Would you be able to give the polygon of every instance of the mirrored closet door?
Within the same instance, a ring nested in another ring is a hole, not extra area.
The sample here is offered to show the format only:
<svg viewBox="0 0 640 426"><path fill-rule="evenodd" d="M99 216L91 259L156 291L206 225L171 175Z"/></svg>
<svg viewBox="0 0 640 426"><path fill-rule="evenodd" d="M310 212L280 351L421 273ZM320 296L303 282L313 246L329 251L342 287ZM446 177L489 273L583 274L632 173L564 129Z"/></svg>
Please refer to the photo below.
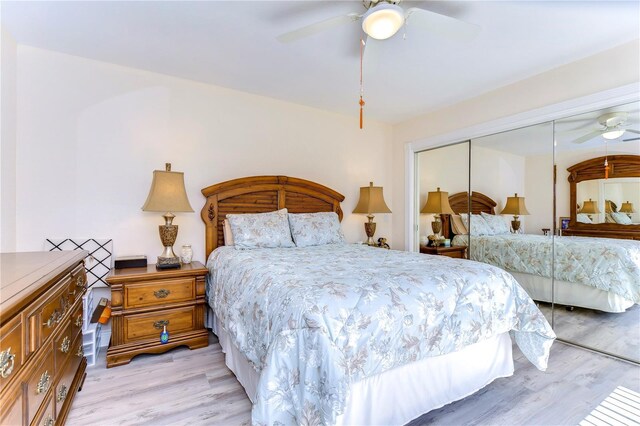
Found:
<svg viewBox="0 0 640 426"><path fill-rule="evenodd" d="M471 222L469 252L471 259L497 266L510 272L538 305L548 321L552 322L553 217L553 124L549 122L491 135L471 140Z"/></svg>
<svg viewBox="0 0 640 426"><path fill-rule="evenodd" d="M640 103L633 102L555 121L557 183L556 190L557 222L561 235L555 241L554 327L559 339L640 363L640 251Z"/></svg>

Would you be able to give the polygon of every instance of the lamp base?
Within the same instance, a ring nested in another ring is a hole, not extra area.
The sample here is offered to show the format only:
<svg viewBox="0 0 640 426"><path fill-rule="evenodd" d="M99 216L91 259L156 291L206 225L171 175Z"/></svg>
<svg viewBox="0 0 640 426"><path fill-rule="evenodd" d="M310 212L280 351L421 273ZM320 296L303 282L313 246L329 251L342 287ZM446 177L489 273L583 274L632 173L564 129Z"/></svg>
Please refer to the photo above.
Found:
<svg viewBox="0 0 640 426"><path fill-rule="evenodd" d="M178 226L172 224L172 221L175 216L169 212L162 216L165 218L165 224L159 226L159 233L164 249L161 255L157 257L156 269L161 269L180 268L180 258L174 253L173 248L178 232Z"/></svg>
<svg viewBox="0 0 640 426"><path fill-rule="evenodd" d="M516 219L515 219L511 221L511 228L512 226L513 233L518 233L520 229L520 221Z"/></svg>
<svg viewBox="0 0 640 426"><path fill-rule="evenodd" d="M375 233L376 227L376 223L372 221L374 217L375 216L371 215L366 216L368 217L369 221L364 224L365 228L365 231L368 238L366 243L368 244L366 245L372 246L377 245L374 240L373 237Z"/></svg>
<svg viewBox="0 0 640 426"><path fill-rule="evenodd" d="M181 267L180 259L178 257L172 258L166 258L158 256L160 257L157 258L156 269L177 269Z"/></svg>

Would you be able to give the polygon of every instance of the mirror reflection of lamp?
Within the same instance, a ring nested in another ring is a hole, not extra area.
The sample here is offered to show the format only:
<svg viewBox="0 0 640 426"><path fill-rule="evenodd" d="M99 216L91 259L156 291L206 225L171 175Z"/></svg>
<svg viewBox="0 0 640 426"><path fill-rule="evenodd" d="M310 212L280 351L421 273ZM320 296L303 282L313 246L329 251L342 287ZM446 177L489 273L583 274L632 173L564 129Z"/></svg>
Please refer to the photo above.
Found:
<svg viewBox="0 0 640 426"><path fill-rule="evenodd" d="M419 213L424 214L434 214L434 220L431 224L434 235L438 236L442 229L441 214L455 214L450 206L448 198L448 192L440 191L439 186L436 191L429 192L426 203Z"/></svg>
<svg viewBox="0 0 640 426"><path fill-rule="evenodd" d="M593 201L591 198L587 201L585 201L584 200L582 208L577 212L580 213L587 214L588 218L593 221L592 215L601 213L598 208L597 203L597 201Z"/></svg>
<svg viewBox="0 0 640 426"><path fill-rule="evenodd" d="M528 215L530 214L526 208L525 204L524 197L519 197L516 192L513 197L508 197L507 202L504 208L499 214L508 214L513 215L513 219L511 222L512 229L514 233L518 232L520 228L519 215Z"/></svg>
<svg viewBox="0 0 640 426"><path fill-rule="evenodd" d="M627 202L623 202L619 210L620 213L625 213L631 220L632 213L634 213L635 212L633 208L633 203L626 201Z"/></svg>

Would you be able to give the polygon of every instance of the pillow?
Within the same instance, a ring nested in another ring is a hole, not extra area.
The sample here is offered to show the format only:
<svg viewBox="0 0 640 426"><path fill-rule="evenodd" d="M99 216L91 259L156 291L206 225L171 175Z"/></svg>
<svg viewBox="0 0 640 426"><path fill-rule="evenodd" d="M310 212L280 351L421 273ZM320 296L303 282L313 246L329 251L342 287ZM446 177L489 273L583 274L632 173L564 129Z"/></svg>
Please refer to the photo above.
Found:
<svg viewBox="0 0 640 426"><path fill-rule="evenodd" d="M287 214L287 209L282 209L274 212L253 214L227 214L227 219L229 222L234 243L235 249L258 248L295 247L292 239Z"/></svg>
<svg viewBox="0 0 640 426"><path fill-rule="evenodd" d="M616 223L626 225L632 224L632 220L626 214L618 212L612 212L611 215L615 221Z"/></svg>
<svg viewBox="0 0 640 426"><path fill-rule="evenodd" d="M463 221L460 215L451 215L451 225L453 232L457 235L466 235L468 232L467 228L463 222Z"/></svg>
<svg viewBox="0 0 640 426"><path fill-rule="evenodd" d="M482 216L478 214L471 214L471 226L469 226L468 214L460 214L461 217L464 224L469 231L469 234L473 236L484 235L492 235L493 231L492 230Z"/></svg>
<svg viewBox="0 0 640 426"><path fill-rule="evenodd" d="M230 224L228 219L224 219L223 224L223 228L224 242L226 246L232 246L234 245L233 236L231 229Z"/></svg>
<svg viewBox="0 0 640 426"><path fill-rule="evenodd" d="M318 213L288 214L289 224L294 242L297 247L303 247L339 243L344 243L344 238L340 226L339 218L337 214L333 212L320 212Z"/></svg>
<svg viewBox="0 0 640 426"><path fill-rule="evenodd" d="M485 219L485 221L489 227L494 235L506 234L510 233L510 226L505 222L504 218L498 215L494 215L483 212L481 212L481 216Z"/></svg>
<svg viewBox="0 0 640 426"><path fill-rule="evenodd" d="M591 219L589 218L587 214L583 213L578 213L576 219L577 222L581 223L585 223L589 224L593 223Z"/></svg>

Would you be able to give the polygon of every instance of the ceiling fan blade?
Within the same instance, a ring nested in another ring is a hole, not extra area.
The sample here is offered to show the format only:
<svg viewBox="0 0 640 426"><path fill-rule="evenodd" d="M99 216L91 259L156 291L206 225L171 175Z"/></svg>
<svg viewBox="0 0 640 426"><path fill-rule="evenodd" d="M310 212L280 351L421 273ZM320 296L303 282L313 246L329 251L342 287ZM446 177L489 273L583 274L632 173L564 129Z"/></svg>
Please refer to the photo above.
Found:
<svg viewBox="0 0 640 426"><path fill-rule="evenodd" d="M623 142L633 141L640 140L640 137L636 137L634 138L628 139L624 139Z"/></svg>
<svg viewBox="0 0 640 426"><path fill-rule="evenodd" d="M468 23L449 16L440 14L420 8L413 7L406 10L405 19L408 25L420 27L426 30L454 40L463 41L468 41L474 38L480 32L481 28L479 25Z"/></svg>
<svg viewBox="0 0 640 426"><path fill-rule="evenodd" d="M283 43L289 43L318 33L338 26L357 21L361 18L362 15L355 13L350 13L350 14L334 17L303 27L293 31L285 33L277 37L277 40Z"/></svg>
<svg viewBox="0 0 640 426"><path fill-rule="evenodd" d="M634 133L636 134L640 134L640 131L639 130L629 129L625 129L626 132Z"/></svg>
<svg viewBox="0 0 640 426"><path fill-rule="evenodd" d="M576 144L580 144L588 141L598 136L602 135L605 131L603 130L597 130L589 133L583 136L572 141L571 142Z"/></svg>

